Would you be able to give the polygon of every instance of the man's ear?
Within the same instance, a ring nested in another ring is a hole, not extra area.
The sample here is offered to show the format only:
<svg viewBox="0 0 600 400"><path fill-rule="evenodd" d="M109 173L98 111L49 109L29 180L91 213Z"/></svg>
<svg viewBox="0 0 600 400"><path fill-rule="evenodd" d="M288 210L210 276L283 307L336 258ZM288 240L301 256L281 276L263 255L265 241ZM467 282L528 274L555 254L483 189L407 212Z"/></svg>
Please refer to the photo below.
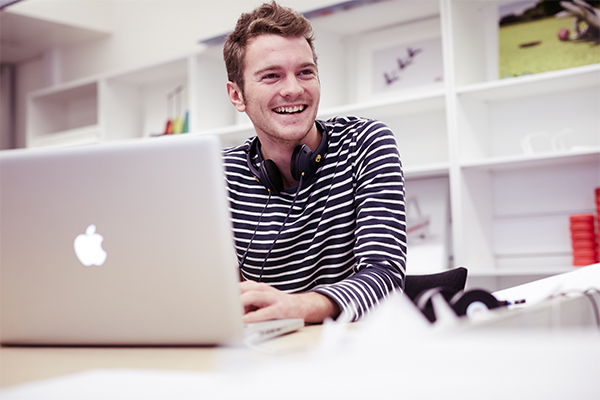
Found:
<svg viewBox="0 0 600 400"><path fill-rule="evenodd" d="M229 81L227 83L227 91L229 98L231 102L239 112L245 112L246 108L244 100L242 94L242 92L236 83Z"/></svg>

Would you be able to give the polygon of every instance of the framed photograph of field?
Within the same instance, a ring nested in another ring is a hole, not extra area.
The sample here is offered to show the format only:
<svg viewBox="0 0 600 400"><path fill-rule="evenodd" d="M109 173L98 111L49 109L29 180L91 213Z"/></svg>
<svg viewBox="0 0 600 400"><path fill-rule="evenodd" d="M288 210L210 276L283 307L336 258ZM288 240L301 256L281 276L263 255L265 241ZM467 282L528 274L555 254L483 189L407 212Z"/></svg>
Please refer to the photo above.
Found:
<svg viewBox="0 0 600 400"><path fill-rule="evenodd" d="M600 63L600 14L599 1L573 0L569 1L527 0L522 0L503 4L498 7L499 21L498 47L499 51L499 79L538 73L598 63Z"/></svg>

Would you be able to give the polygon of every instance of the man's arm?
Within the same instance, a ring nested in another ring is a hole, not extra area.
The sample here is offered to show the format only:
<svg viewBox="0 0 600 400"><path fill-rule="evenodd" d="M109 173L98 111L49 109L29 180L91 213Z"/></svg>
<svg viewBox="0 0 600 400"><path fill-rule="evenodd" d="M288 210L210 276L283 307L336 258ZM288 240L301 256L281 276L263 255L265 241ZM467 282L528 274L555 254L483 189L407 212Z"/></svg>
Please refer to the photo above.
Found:
<svg viewBox="0 0 600 400"><path fill-rule="evenodd" d="M406 225L404 181L400 157L395 138L390 129L378 121L365 121L356 131L354 136L355 150L351 156L355 186L354 203L356 214L356 222L354 252L356 263L353 268L354 274L341 281L315 290L334 300L345 313L353 320L360 319L365 313L393 291L404 288L406 257Z"/></svg>
<svg viewBox="0 0 600 400"><path fill-rule="evenodd" d="M312 292L293 294L284 293L264 283L260 283L252 281L240 282L241 295L242 303L244 307L244 322L248 323L253 322L275 319L292 318L302 318L307 323L320 323L328 317L335 318L339 315L340 311L336 303L324 295L316 292Z"/></svg>

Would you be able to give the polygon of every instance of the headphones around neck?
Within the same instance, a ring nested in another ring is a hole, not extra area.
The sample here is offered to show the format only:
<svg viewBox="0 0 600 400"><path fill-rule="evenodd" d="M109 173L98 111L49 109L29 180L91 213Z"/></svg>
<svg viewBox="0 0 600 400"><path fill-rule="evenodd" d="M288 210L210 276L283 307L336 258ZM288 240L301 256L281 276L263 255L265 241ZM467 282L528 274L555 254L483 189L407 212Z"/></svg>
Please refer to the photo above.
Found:
<svg viewBox="0 0 600 400"><path fill-rule="evenodd" d="M306 145L300 145L295 148L292 155L290 164L291 174L294 179L299 181L303 173L305 181L313 176L319 167L327 149L328 141L327 132L324 126L317 120L317 127L322 134L322 138L320 144L314 152ZM257 136L252 141L250 148L247 154L247 163L250 170L257 180L268 190L277 195L284 190L283 180L280 171L274 162L270 159L262 160L260 153L260 142ZM252 161L256 154L261 161L257 169Z"/></svg>

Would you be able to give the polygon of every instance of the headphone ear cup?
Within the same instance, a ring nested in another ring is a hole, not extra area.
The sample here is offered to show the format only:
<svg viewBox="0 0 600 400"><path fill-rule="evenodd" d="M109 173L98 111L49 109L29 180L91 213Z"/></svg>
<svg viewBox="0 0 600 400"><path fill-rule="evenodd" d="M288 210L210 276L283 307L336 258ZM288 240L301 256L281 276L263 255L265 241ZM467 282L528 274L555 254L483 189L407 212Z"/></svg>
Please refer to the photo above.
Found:
<svg viewBox="0 0 600 400"><path fill-rule="evenodd" d="M279 170L275 163L271 160L267 159L260 164L260 174L262 179L265 186L276 194L278 194L283 191L284 187L283 181Z"/></svg>
<svg viewBox="0 0 600 400"><path fill-rule="evenodd" d="M500 307L499 301L490 293L484 290L478 289L474 289L464 292L458 293L450 299L450 304L451 306L459 316L472 316L475 314Z"/></svg>
<svg viewBox="0 0 600 400"><path fill-rule="evenodd" d="M312 150L306 145L302 145L296 147L293 152L291 159L290 168L292 176L295 180L299 181L303 171L308 174L312 173L311 172L310 167L310 159L312 155Z"/></svg>

